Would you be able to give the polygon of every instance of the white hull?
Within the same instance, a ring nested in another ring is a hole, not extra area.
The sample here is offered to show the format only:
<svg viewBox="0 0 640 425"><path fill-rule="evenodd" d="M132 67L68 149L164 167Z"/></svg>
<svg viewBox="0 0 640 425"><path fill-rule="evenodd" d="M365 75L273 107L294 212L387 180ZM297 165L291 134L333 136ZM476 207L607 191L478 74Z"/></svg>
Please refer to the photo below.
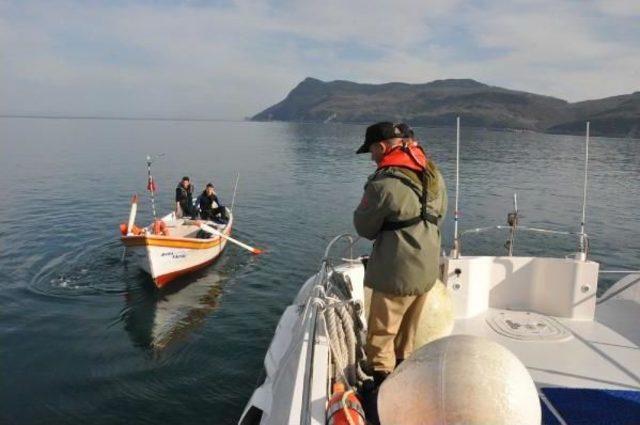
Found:
<svg viewBox="0 0 640 425"><path fill-rule="evenodd" d="M127 249L131 253L139 267L150 275L158 287L162 287L179 276L207 266L213 262L220 256L226 245L227 240L219 235L206 239L196 238L199 228L192 220L177 219L171 214L162 218L169 232L169 236L151 234L151 226L145 229L147 233L136 236L124 236L122 240ZM230 235L232 228L232 216L226 226L219 226L218 229L226 235Z"/></svg>

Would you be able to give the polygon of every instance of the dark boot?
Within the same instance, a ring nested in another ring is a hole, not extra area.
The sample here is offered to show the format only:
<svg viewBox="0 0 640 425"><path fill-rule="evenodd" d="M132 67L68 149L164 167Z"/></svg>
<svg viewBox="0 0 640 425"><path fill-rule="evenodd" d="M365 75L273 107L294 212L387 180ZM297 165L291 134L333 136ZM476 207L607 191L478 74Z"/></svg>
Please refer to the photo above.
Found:
<svg viewBox="0 0 640 425"><path fill-rule="evenodd" d="M379 419L378 415L377 406L378 386L376 386L374 380L370 379L363 382L361 391L362 401L362 406L365 413L366 420L367 424L379 425Z"/></svg>
<svg viewBox="0 0 640 425"><path fill-rule="evenodd" d="M389 376L390 372L386 371L374 371L373 374L373 378L376 388L379 388L385 379Z"/></svg>

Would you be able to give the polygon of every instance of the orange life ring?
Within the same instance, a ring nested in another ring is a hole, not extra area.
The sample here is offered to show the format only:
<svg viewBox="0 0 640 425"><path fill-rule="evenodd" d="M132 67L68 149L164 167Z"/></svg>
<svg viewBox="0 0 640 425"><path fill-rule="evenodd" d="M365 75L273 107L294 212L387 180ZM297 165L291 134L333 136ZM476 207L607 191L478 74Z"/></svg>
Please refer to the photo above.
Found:
<svg viewBox="0 0 640 425"><path fill-rule="evenodd" d="M157 235L169 236L169 232L164 221L160 220L156 220L154 223L153 228L153 232L156 236Z"/></svg>
<svg viewBox="0 0 640 425"><path fill-rule="evenodd" d="M142 234L142 229L138 227L135 225L133 225L131 231L132 234L137 236L138 235ZM122 223L119 227L122 235L127 237L127 225L126 223Z"/></svg>
<svg viewBox="0 0 640 425"><path fill-rule="evenodd" d="M333 386L333 393L327 407L326 416L326 425L366 425L365 414L359 399L355 394L353 390L346 390L345 385L341 382L336 382Z"/></svg>

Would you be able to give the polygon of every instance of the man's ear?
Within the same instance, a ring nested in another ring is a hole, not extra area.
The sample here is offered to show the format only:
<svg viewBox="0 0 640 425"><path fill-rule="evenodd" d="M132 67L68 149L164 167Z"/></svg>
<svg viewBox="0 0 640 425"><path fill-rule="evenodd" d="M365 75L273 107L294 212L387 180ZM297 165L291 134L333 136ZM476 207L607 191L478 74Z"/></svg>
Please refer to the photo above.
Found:
<svg viewBox="0 0 640 425"><path fill-rule="evenodd" d="M379 147L380 146L383 155L384 154L387 152L388 148L387 144L382 142L378 142Z"/></svg>

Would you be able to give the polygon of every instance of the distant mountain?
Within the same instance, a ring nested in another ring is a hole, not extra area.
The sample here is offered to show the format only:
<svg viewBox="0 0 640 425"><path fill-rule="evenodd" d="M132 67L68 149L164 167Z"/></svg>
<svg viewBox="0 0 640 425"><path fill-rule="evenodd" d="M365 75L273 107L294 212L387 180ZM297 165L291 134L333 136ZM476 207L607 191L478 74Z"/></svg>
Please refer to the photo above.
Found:
<svg viewBox="0 0 640 425"><path fill-rule="evenodd" d="M250 118L255 121L335 122L370 123L383 120L405 121L415 126L430 126L451 125L457 115L463 117L465 126L471 126L500 129L521 129L568 134L583 134L586 120L592 121L592 134L619 137L640 137L640 92L597 100L573 103L557 98L491 86L469 79L456 79L438 80L424 84L389 83L383 84L362 84L346 81L325 82L312 78L306 78L291 91L284 100Z"/></svg>
<svg viewBox="0 0 640 425"><path fill-rule="evenodd" d="M640 91L627 95L623 95L574 103L569 105L570 119L555 123L544 130L551 133L578 134L584 131L585 121L591 121L591 127L596 135L640 138Z"/></svg>

